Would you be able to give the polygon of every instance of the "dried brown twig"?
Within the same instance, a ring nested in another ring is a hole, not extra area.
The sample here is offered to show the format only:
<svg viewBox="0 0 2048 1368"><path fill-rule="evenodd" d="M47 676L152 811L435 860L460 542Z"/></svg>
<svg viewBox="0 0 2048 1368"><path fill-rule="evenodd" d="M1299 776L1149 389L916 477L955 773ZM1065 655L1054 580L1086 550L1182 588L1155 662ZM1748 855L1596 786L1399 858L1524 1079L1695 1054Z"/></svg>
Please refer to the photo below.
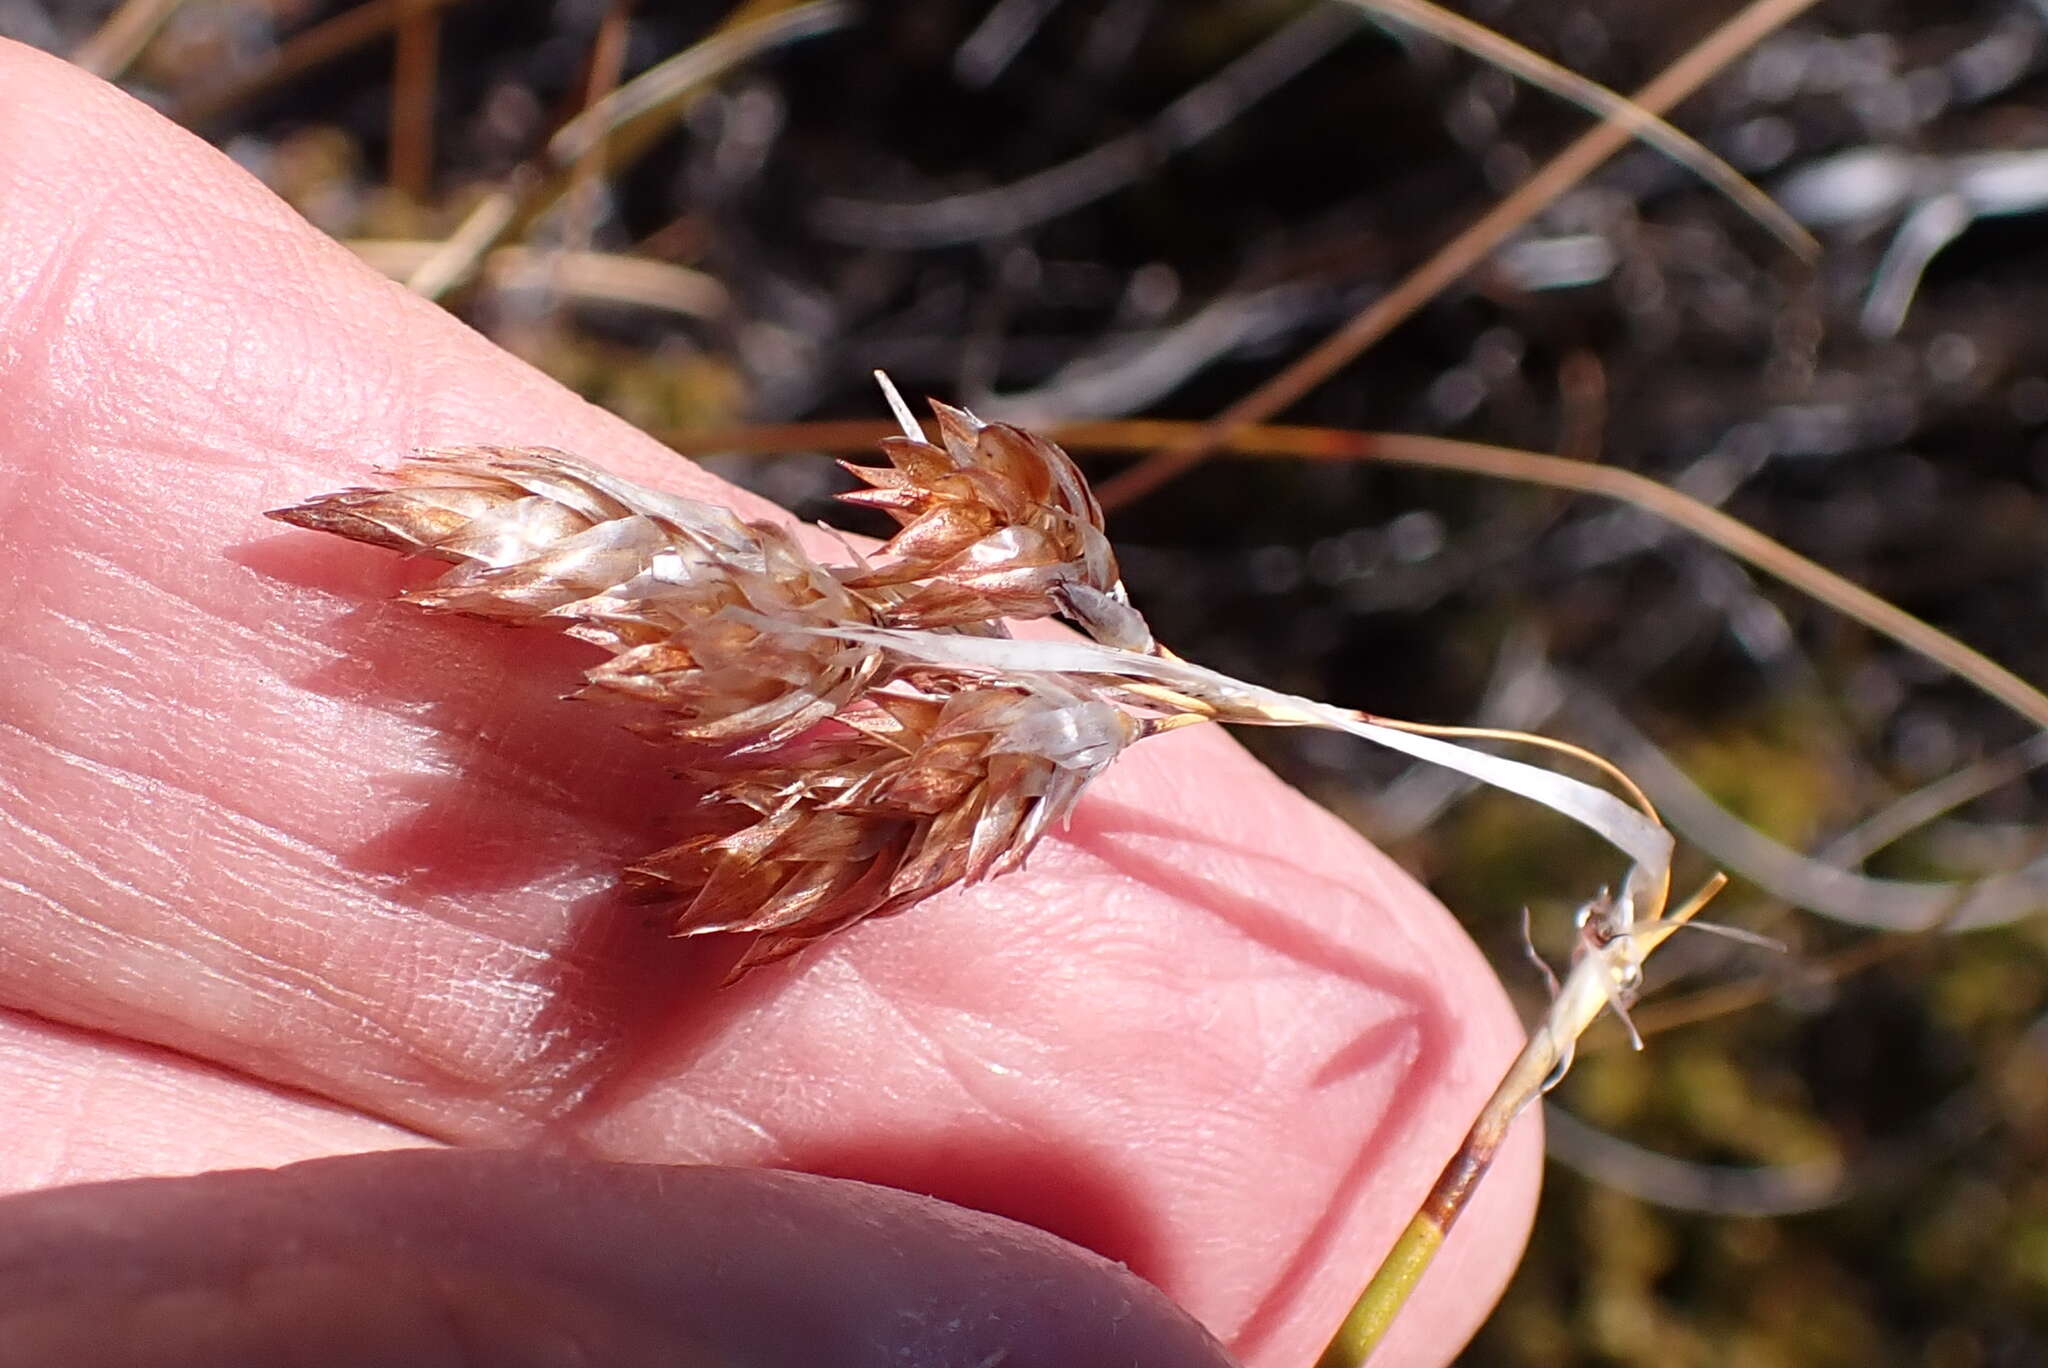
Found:
<svg viewBox="0 0 2048 1368"><path fill-rule="evenodd" d="M556 131L541 153L523 164L475 206L435 254L417 268L405 283L418 294L438 300L469 277L481 260L519 224L532 221L575 184L579 166L588 175L600 159L615 169L631 156L613 143L650 135L684 111L708 84L736 65L776 45L822 34L849 21L851 10L842 0L752 0L737 7L709 36L608 91Z"/></svg>
<svg viewBox="0 0 2048 1368"><path fill-rule="evenodd" d="M1518 229L1628 143L1645 117L1665 113L1768 33L1811 6L1815 0L1755 0L1680 57L1621 107L1609 111L1604 121L1578 138L1395 286L1302 356L1217 415L1208 424L1104 484L1101 495L1112 510L1140 497L1200 462L1241 429L1262 423L1292 405L1474 267Z"/></svg>
<svg viewBox="0 0 2048 1368"><path fill-rule="evenodd" d="M185 0L125 0L88 39L71 52L70 59L74 64L105 79L114 80L123 74L143 52L155 36L183 4Z"/></svg>
<svg viewBox="0 0 2048 1368"><path fill-rule="evenodd" d="M1802 260L1810 263L1817 259L1820 247L1809 232L1764 192L1714 153L1648 110L1484 26L1426 0L1346 0L1388 19L1412 26L1460 48L1594 114L1625 120L1634 125L1635 135L1724 194Z"/></svg>
<svg viewBox="0 0 2048 1368"><path fill-rule="evenodd" d="M435 0L402 0L397 19L392 81L389 180L392 187L414 204L424 202L430 190L433 166L435 108L440 46L440 12Z"/></svg>
<svg viewBox="0 0 2048 1368"><path fill-rule="evenodd" d="M440 10L465 0L366 0L294 36L275 49L265 64L251 73L230 78L227 83L182 94L171 110L172 118L188 126L206 124L239 105L281 85L292 78L375 40L404 21L420 19L421 9Z"/></svg>

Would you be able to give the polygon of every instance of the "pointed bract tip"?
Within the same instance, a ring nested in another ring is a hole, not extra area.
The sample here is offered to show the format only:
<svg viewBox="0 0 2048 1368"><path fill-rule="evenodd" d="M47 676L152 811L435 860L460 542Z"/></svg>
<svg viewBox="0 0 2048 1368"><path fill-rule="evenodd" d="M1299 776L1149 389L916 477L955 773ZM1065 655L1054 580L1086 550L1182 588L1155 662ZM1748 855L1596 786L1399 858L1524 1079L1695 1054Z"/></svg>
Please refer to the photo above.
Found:
<svg viewBox="0 0 2048 1368"><path fill-rule="evenodd" d="M884 370L877 369L872 373L883 392L887 402L904 435L911 441L922 443L926 440L923 431L906 402Z"/></svg>

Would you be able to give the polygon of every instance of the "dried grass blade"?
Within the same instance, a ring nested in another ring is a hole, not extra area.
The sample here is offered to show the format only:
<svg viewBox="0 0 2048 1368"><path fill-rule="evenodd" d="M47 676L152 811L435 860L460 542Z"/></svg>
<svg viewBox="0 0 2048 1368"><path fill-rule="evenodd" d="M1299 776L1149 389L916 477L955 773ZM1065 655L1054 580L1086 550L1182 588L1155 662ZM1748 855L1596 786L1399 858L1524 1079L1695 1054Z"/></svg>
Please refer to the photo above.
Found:
<svg viewBox="0 0 2048 1368"><path fill-rule="evenodd" d="M784 0L769 4L742 4L724 21L716 32L624 83L565 124L548 141L547 156L558 167L570 167L595 144L613 138L647 117L666 120L710 80L775 46L828 32L851 22L856 12L846 0L814 0L794 4Z"/></svg>
<svg viewBox="0 0 2048 1368"><path fill-rule="evenodd" d="M1143 126L1099 144L1085 153L1007 183L917 203L840 198L823 200L813 217L821 234L848 243L905 250L948 246L1022 232L1119 191L1182 150L1197 145L1364 28L1356 19L1325 6L1310 5L1207 79L1190 88Z"/></svg>
<svg viewBox="0 0 2048 1368"><path fill-rule="evenodd" d="M171 109L173 119L188 126L207 123L245 101L264 94L296 76L343 55L391 30L403 15L401 0L365 0L294 36L277 48L264 66L223 86L181 98ZM448 8L468 0L424 0L435 9Z"/></svg>
<svg viewBox="0 0 2048 1368"><path fill-rule="evenodd" d="M1098 492L1105 508L1114 509L1144 495L1205 458L1239 430L1262 422L1296 402L1475 266L1515 231L1627 144L1634 131L1626 119L1611 116L1572 143L1432 257L1310 351L1233 404L1190 437L1150 457L1103 485ZM1755 0L1689 50L1635 95L1631 107L1658 114L1677 104L1761 38L1813 5L1816 0Z"/></svg>
<svg viewBox="0 0 2048 1368"><path fill-rule="evenodd" d="M89 38L72 51L68 60L87 71L109 81L119 79L148 46L150 42L183 4L185 0L126 0Z"/></svg>
<svg viewBox="0 0 2048 1368"><path fill-rule="evenodd" d="M1630 124L1636 136L1722 193L1808 265L1819 257L1819 244L1805 228L1764 191L1698 141L1639 104L1478 23L1425 0L1345 0L1351 4L1400 23L1410 25L1517 76L1593 114Z"/></svg>
<svg viewBox="0 0 2048 1368"><path fill-rule="evenodd" d="M1969 646L1711 505L1638 472L1549 454L1426 435L1261 424L1232 431L1222 445L1242 455L1317 460L1371 460L1501 479L1611 498L1673 524L1964 679L2041 729L2048 730L2048 694ZM771 425L711 432L671 431L663 439L680 452L852 449L869 445L886 430L874 423L839 422ZM1201 438L1205 425L1179 420L1125 419L1054 427L1049 435L1074 449L1129 450L1175 447Z"/></svg>
<svg viewBox="0 0 2048 1368"><path fill-rule="evenodd" d="M633 151L613 145L615 140L651 134L683 107L704 85L739 64L775 46L828 32L851 21L853 10L844 0L812 0L799 4L781 3L760 14L761 5L742 5L712 34L628 81L563 125L551 138L543 154L518 168L509 179L514 191L498 190L485 197L431 258L408 278L407 287L428 298L439 298L467 278L515 225L533 220L566 191L575 165L596 147L608 147L607 162L617 172L633 159Z"/></svg>

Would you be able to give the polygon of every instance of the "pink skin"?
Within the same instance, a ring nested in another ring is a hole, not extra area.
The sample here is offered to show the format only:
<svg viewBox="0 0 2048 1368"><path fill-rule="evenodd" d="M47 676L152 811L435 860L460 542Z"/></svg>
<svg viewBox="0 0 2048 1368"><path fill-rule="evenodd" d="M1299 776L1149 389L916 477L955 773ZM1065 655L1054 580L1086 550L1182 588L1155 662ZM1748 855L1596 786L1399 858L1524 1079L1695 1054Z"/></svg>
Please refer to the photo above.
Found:
<svg viewBox="0 0 2048 1368"><path fill-rule="evenodd" d="M867 926L719 992L732 942L673 940L613 892L612 871L676 829L665 759L599 706L559 702L592 652L571 641L419 613L387 599L422 573L389 554L263 521L260 510L354 482L415 446L480 441L555 445L680 492L767 512L356 263L223 157L128 99L50 58L0 43L0 944L0 1192L429 1145L524 1147L578 1159L787 1168L905 1188L1038 1226L1130 1265L1253 1366L1307 1364L1425 1189L1520 1040L1501 989L1448 913L1390 863L1207 727L1148 741L1119 762L1025 871ZM1524 1122L1385 1351L1385 1364L1443 1363L1499 1293L1526 1233L1539 1167L1534 1123ZM580 1239L640 1220L614 1200L566 1210L594 1167L554 1189ZM172 1187L83 1189L66 1200L119 1204ZM646 1263L648 1244L604 1243L621 1269ZM292 1171L292 1183L339 1183L347 1164ZM273 1203L246 1228L291 1220Z"/></svg>

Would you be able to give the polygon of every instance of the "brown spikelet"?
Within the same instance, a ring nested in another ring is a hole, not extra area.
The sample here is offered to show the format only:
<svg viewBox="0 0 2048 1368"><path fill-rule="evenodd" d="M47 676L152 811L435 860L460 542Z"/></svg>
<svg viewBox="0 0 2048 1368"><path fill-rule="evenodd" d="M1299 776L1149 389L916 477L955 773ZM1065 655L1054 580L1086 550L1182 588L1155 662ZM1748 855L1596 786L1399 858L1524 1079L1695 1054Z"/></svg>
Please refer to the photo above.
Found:
<svg viewBox="0 0 2048 1368"><path fill-rule="evenodd" d="M660 721L645 728L688 741L773 744L817 723L859 695L880 664L875 652L829 637L764 632L760 622L825 627L874 621L866 602L808 556L778 525L743 521L726 510L642 488L543 448L468 447L420 452L397 469L393 489L349 489L271 512L273 518L377 545L449 560L457 567L405 598L421 606L513 623L547 625L609 649L613 658L587 672L586 695L643 701L659 709Z"/></svg>
<svg viewBox="0 0 2048 1368"><path fill-rule="evenodd" d="M1052 684L1027 687L968 687L944 697L880 694L833 726L834 735L805 737L714 787L707 799L713 828L632 866L626 877L644 896L689 898L676 923L680 935L749 931L758 937L736 972L782 958L861 919L897 912L946 887L1002 873L1019 865L1047 830L1066 816L1088 782L1146 728L1146 724L1108 703Z"/></svg>
<svg viewBox="0 0 2048 1368"><path fill-rule="evenodd" d="M957 627L1003 619L1066 615L1104 644L1135 650L1150 650L1151 635L1125 596L1113 552L1103 530L1103 513L1079 470L1059 446L1008 424L983 422L967 411L933 401L942 444L892 436L881 443L890 467L843 466L871 487L839 496L846 502L886 510L902 528L881 550L888 562L848 576L847 586L861 591L896 590L882 614L888 626L927 629Z"/></svg>

